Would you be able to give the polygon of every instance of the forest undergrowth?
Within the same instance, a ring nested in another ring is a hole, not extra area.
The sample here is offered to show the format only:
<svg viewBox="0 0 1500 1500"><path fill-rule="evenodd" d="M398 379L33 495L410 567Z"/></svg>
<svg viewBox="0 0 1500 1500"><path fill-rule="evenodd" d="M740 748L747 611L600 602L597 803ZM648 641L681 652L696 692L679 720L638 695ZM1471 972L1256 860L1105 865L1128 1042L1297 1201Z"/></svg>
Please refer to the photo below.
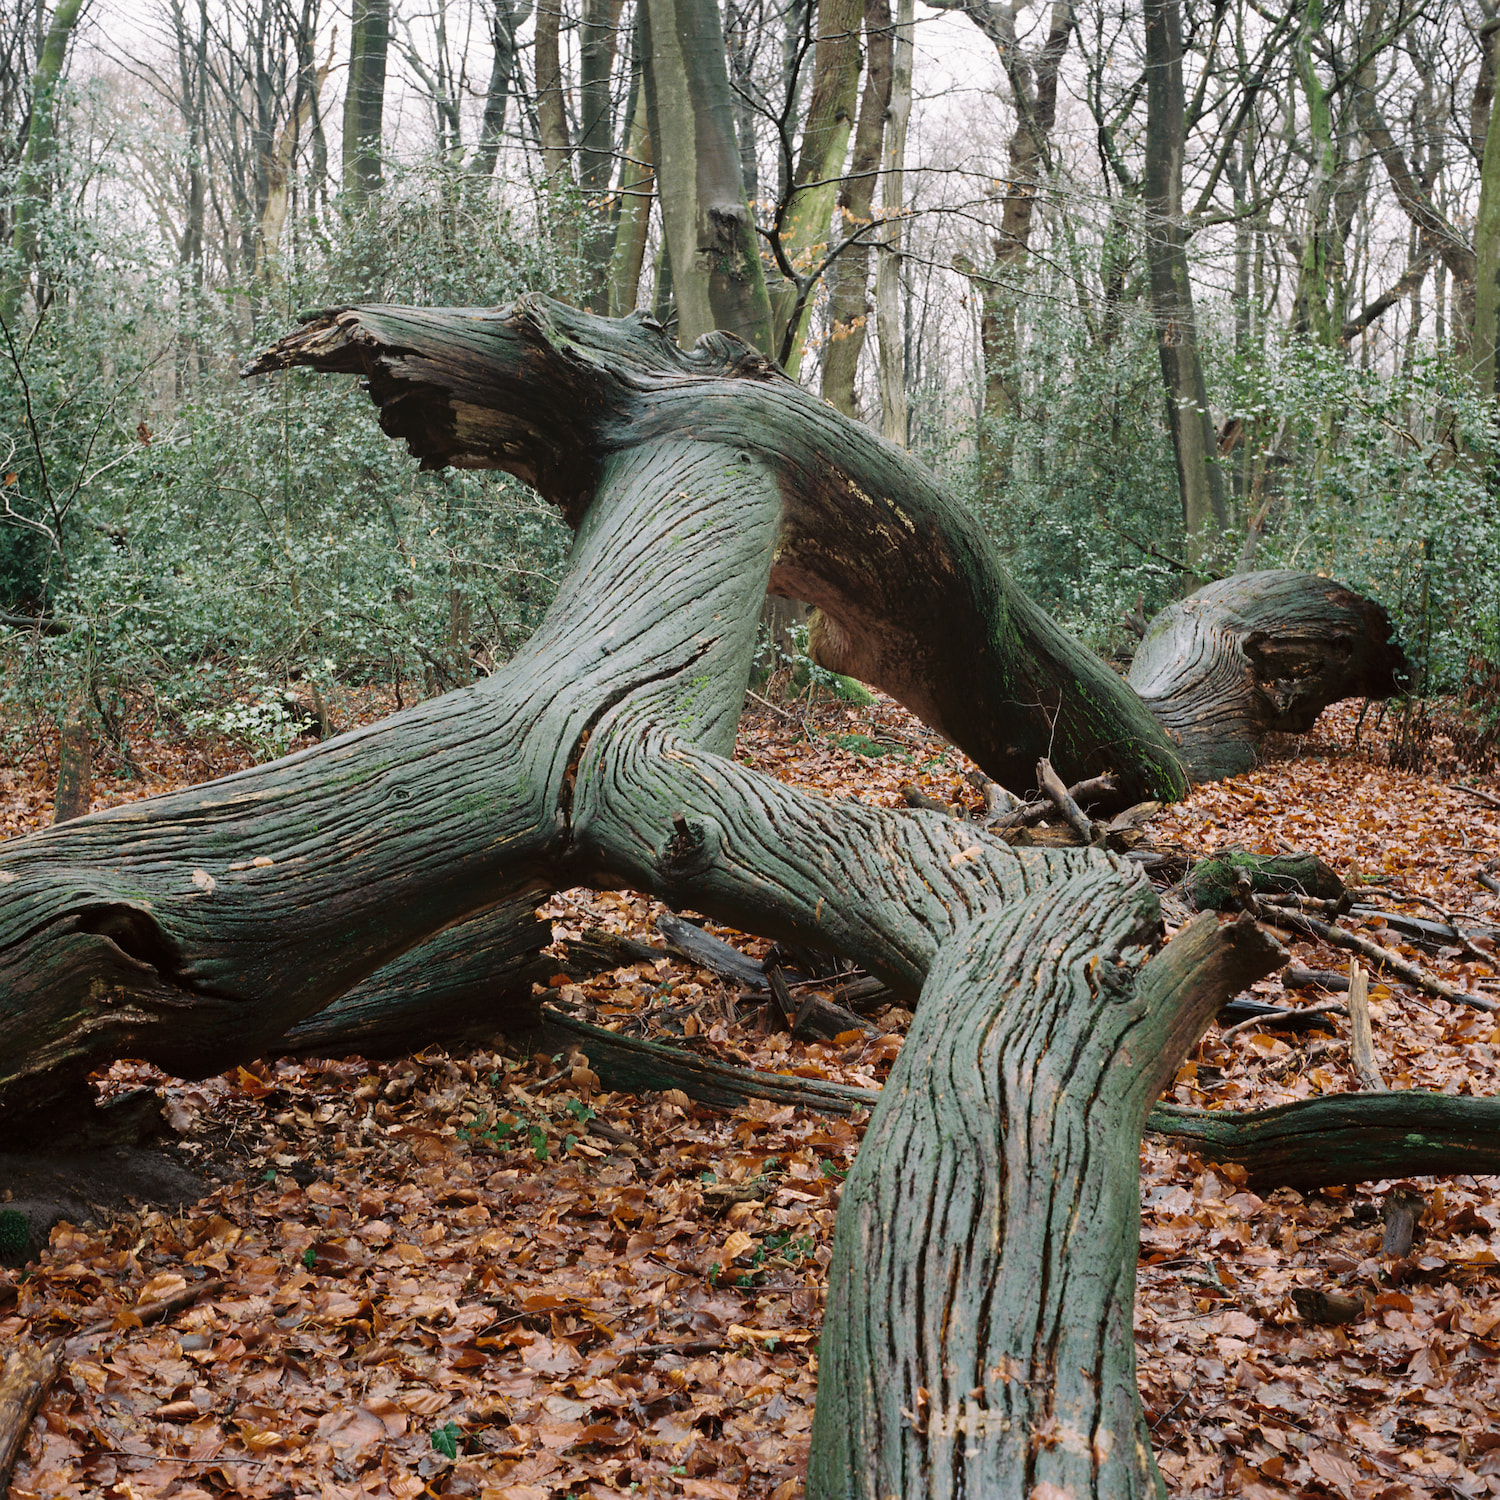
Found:
<svg viewBox="0 0 1500 1500"><path fill-rule="evenodd" d="M268 1058L204 1082L170 1080L139 1064L118 1064L104 1086L157 1085L179 1158L205 1179L201 1202L58 1225L30 1263L0 1271L0 1349L63 1338L66 1360L26 1439L10 1497L476 1497L481 1500L613 1495L798 1497L816 1390L816 1351L837 1200L864 1124L764 1102L719 1112L675 1092L637 1096L607 1091L582 1052L548 1055L498 1037L485 1047L381 1061ZM1137 1338L1142 1396L1162 1467L1173 1495L1401 1497L1500 1495L1500 1178L1415 1179L1316 1192L1250 1191L1243 1169L1215 1166L1154 1135L1144 1142ZM1383 888L1389 909L1500 925L1500 894L1482 882L1500 852L1500 779L1430 739L1425 773L1390 768L1403 726L1345 703L1250 774L1199 790L1150 824L1152 842L1196 856L1221 848L1316 850L1351 884ZM661 951L583 983L555 976L552 996L583 1019L764 1069L871 1088L885 1077L911 1016L895 1004L830 1043L791 1040L763 1002L661 946L658 903L630 893L572 890L543 907L560 944L599 928ZM816 794L899 807L905 783L972 816L983 810L963 757L885 699L866 709L752 699L739 733L738 758ZM1211 1026L1167 1092L1176 1103L1246 1109L1355 1088L1346 1017L1308 1033ZM1494 1016L1433 998L1375 972L1370 993L1376 1055L1388 1087L1500 1093L1500 1029ZM132 736L130 780L118 746L96 756L96 807L174 788L244 763L227 742ZM20 747L0 773L0 836L18 836L50 819L48 746ZM1374 918L1366 930L1459 986L1500 997L1493 943L1420 955ZM1420 1197L1422 1218L1410 1253L1382 1258L1382 1202L1399 1189ZM1305 1322L1292 1292L1312 1288L1354 1299L1349 1322ZM1257 998L1302 1006L1331 997L1270 978L1254 987ZM1311 970L1343 970L1348 955L1296 939L1293 958ZM387 706L369 693L332 706L347 725ZM710 927L756 956L765 942Z"/></svg>

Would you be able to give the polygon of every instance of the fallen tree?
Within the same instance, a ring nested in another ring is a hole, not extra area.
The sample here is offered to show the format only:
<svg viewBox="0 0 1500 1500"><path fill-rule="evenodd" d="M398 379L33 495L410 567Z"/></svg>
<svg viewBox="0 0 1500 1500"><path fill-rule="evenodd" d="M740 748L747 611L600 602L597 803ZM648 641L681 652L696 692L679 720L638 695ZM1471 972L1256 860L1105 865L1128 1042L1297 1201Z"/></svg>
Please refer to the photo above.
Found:
<svg viewBox="0 0 1500 1500"><path fill-rule="evenodd" d="M824 663L886 689L971 754L996 781L1023 784L1046 756L1065 785L1105 777L1122 804L1179 796L1189 768L1141 698L1014 588L975 521L912 459L810 397L758 354L719 334L682 353L648 319L602 320L537 298L497 311L360 308L321 314L254 363L252 373L298 366L363 375L387 429L424 463L508 469L558 505L578 534L555 604L527 648L494 677L279 762L189 791L76 820L0 848L1 1135L51 1139L88 1109L87 1073L114 1056L146 1057L181 1075L199 1076L278 1045L396 1037L439 1004L484 1008L484 974L499 995L489 1025L529 1016L538 937L528 898L559 885L632 886L745 929L839 953L893 986L923 993L921 1030L902 1058L911 1085L885 1090L872 1125L870 1192L914 1149L956 1185L931 1253L961 1260L981 1221L1001 1235L954 1286L989 1298L1004 1265L1006 1286L971 1347L903 1324L874 1333L869 1308L846 1311L833 1339L916 1338L913 1370L961 1368L967 1381L993 1353L1017 1389L977 1398L946 1388L916 1451L855 1353L832 1367L829 1402L871 1424L863 1474L955 1474L986 1443L983 1472L1117 1495L1157 1485L1135 1405L1128 1335L1075 1378L1073 1331L1021 1342L1037 1266L1072 1275L1079 1213L1098 1233L1072 1319L1128 1331L1135 1251L1136 1147L1153 1091L1226 996L1280 960L1254 924L1205 916L1155 957L1157 898L1131 862L1096 848L1018 848L942 814L827 803L737 765L730 754L766 589L812 601ZM928 1284L927 1239L921 1235L882 1261L892 1299ZM949 1112L962 1099L983 1161L1005 1165L998 1185L951 1148ZM957 1089L938 1117L921 1114L938 1065ZM840 1242L874 1231L856 1206ZM843 1492L829 1468L813 1492ZM995 1089L993 1048L1010 1058ZM1056 1195L1029 1193L1056 1175Z"/></svg>
<svg viewBox="0 0 1500 1500"><path fill-rule="evenodd" d="M1249 770L1261 740L1271 732L1306 733L1327 704L1348 697L1389 698L1409 680L1410 668L1383 607L1331 579L1288 570L1266 570L1219 579L1167 608L1149 625L1133 659L1128 681L1177 742L1196 781L1215 780Z"/></svg>

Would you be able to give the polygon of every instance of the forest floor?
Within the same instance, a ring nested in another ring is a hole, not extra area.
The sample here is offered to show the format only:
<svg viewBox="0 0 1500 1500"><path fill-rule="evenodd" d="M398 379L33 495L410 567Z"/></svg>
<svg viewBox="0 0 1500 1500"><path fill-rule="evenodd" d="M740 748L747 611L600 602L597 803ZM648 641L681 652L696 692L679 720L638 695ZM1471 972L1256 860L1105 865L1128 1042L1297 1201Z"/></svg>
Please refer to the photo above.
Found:
<svg viewBox="0 0 1500 1500"><path fill-rule="evenodd" d="M203 1181L201 1199L58 1222L28 1265L0 1271L0 1351L62 1337L66 1360L27 1436L10 1499L436 1496L531 1500L560 1496L798 1497L806 1461L830 1243L839 1193L864 1124L761 1102L717 1112L676 1094L607 1093L583 1056L539 1056L498 1039L460 1054L434 1049L392 1061L263 1059L225 1076L188 1083L120 1064L108 1084L155 1083L176 1138L171 1153ZM1258 1196L1232 1171L1151 1136L1144 1143L1136 1332L1142 1397L1168 1487L1175 1496L1500 1496L1500 1179L1463 1177ZM1500 926L1500 898L1477 878L1500 851L1500 780L1438 738L1424 746L1438 773L1391 770L1391 726L1347 703L1250 774L1198 791L1149 826L1158 846L1318 851L1347 881L1384 886L1392 910L1461 913ZM899 1049L910 1014L893 1005L875 1015L879 1033L806 1044L769 1027L764 1006L663 948L660 955L555 991L584 1018L773 1071L876 1087ZM902 782L978 813L962 757L889 702L870 709L750 703L738 757L812 793L900 806ZM1250 1108L1354 1088L1345 1018L1309 1035L1210 1026L1167 1095L1183 1104ZM1500 1093L1500 1027L1493 1018L1372 976L1376 1055L1388 1087ZM96 808L235 769L232 746L143 736L131 744L137 775L120 779L118 755L99 756ZM562 892L543 909L561 942L598 927L658 947L657 904L636 895ZM0 838L46 824L54 768L41 742L0 766ZM1398 1261L1381 1258L1383 1200L1403 1188L1424 1202L1416 1248ZM1452 982L1500 998L1493 951L1410 954ZM1354 1295L1364 1311L1339 1326L1302 1322L1291 1293L1301 1287ZM1344 969L1347 955L1295 941L1294 958L1313 969ZM1287 995L1276 976L1255 986L1260 998L1306 1004L1325 995ZM363 719L383 706L369 695L340 709ZM757 955L766 944L712 928Z"/></svg>

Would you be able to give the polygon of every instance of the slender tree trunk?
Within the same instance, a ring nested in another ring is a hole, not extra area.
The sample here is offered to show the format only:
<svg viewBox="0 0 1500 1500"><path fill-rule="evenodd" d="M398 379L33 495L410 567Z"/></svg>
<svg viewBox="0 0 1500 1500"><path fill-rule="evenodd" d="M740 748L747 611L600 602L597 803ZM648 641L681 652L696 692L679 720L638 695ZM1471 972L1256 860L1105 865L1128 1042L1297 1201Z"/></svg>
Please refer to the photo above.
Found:
<svg viewBox="0 0 1500 1500"><path fill-rule="evenodd" d="M1303 231L1304 238L1295 303L1294 326L1326 347L1336 347L1343 324L1343 247L1334 210L1334 197L1340 162L1328 96L1313 61L1313 41L1322 36L1323 0L1307 0L1294 49L1297 76L1307 108L1307 127L1313 159L1312 177L1307 194Z"/></svg>
<svg viewBox="0 0 1500 1500"><path fill-rule="evenodd" d="M648 116L644 94L644 69L638 65L635 71L630 132L619 170L618 189L620 204L616 219L609 277L609 315L622 317L636 309L642 267L648 240L651 208L655 194L655 179Z"/></svg>
<svg viewBox="0 0 1500 1500"><path fill-rule="evenodd" d="M822 396L848 416L857 416L856 377L867 334L869 265L873 242L873 200L883 157L882 147L892 88L893 32L888 0L865 0L866 73L849 173L841 188L833 233L836 240L860 233L866 236L842 251L832 273L829 341L823 359Z"/></svg>
<svg viewBox="0 0 1500 1500"><path fill-rule="evenodd" d="M818 0L812 93L803 127L802 145L789 197L779 206L774 229L778 267L783 275L773 295L778 356L784 368L795 376L799 368L813 307L813 295L827 253L833 209L838 195L855 116L860 68L860 33L865 0Z"/></svg>
<svg viewBox="0 0 1500 1500"><path fill-rule="evenodd" d="M611 86L623 0L584 0L580 45L578 180L582 196L584 282L582 304L602 312L608 306L611 250L609 191L616 163L613 104Z"/></svg>
<svg viewBox="0 0 1500 1500"><path fill-rule="evenodd" d="M726 329L766 353L774 351L772 319L754 226L745 193L731 108L724 40L716 0L646 0L643 11L648 118L678 318L678 341L688 348L705 333Z"/></svg>
<svg viewBox="0 0 1500 1500"><path fill-rule="evenodd" d="M486 179L493 175L504 133L510 95L514 83L516 67L516 29L530 16L531 0L526 0L518 7L509 0L493 0L489 21L492 50L492 63L480 133L471 170L475 176Z"/></svg>
<svg viewBox="0 0 1500 1500"><path fill-rule="evenodd" d="M11 242L16 262L9 275L0 278L0 316L9 327L15 323L28 276L39 255L38 218L50 195L50 178L56 153L56 114L69 44L83 6L83 0L60 0L48 25L33 73L29 120L16 188Z"/></svg>
<svg viewBox="0 0 1500 1500"><path fill-rule="evenodd" d="M1500 340L1500 131L1493 128L1493 113L1486 110L1479 201L1474 233L1475 282L1475 310L1471 349L1476 386L1484 396L1494 398L1500 391L1497 376L1497 344ZM1500 62L1500 25L1493 25L1485 41L1490 62L1491 78Z"/></svg>
<svg viewBox="0 0 1500 1500"><path fill-rule="evenodd" d="M544 171L553 186L571 181L572 144L568 128L566 87L562 72L560 47L561 0L539 0L535 33L536 106Z"/></svg>
<svg viewBox="0 0 1500 1500"><path fill-rule="evenodd" d="M1148 77L1145 161L1142 185L1147 216L1146 244L1154 316L1171 433L1176 457L1188 561L1195 565L1206 558L1228 523L1222 481L1214 456L1214 432L1200 357L1186 246L1187 240L1182 198L1186 121L1179 0L1146 0L1144 12Z"/></svg>
<svg viewBox="0 0 1500 1500"><path fill-rule="evenodd" d="M879 240L876 281L876 309L882 432L886 438L904 447L908 443L905 337L900 303L904 200L904 167L908 126L912 104L914 0L898 0L893 47L891 102L885 137L881 202L886 224Z"/></svg>
<svg viewBox="0 0 1500 1500"><path fill-rule="evenodd" d="M358 209L379 193L383 183L382 158L383 108L390 29L389 0L354 0L351 21L349 64L344 107L342 180L344 194L352 206Z"/></svg>

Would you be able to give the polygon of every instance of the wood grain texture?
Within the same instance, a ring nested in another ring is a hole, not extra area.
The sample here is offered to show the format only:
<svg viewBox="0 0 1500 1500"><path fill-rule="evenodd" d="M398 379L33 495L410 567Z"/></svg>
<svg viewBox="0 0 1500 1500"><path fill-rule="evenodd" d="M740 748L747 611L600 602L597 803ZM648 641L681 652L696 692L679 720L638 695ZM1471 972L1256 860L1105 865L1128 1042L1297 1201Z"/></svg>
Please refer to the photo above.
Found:
<svg viewBox="0 0 1500 1500"><path fill-rule="evenodd" d="M1181 747L1181 753L1194 781L1217 780L1252 768L1260 742L1269 732L1306 733L1327 705L1351 696L1390 697L1398 691L1411 672L1384 608L1333 580L1291 570L1268 570L1222 578L1166 609L1152 621L1132 663L1128 681Z"/></svg>
<svg viewBox="0 0 1500 1500"><path fill-rule="evenodd" d="M1222 999L1279 962L1279 950L1253 925L1201 917L1147 963L1157 912L1152 891L1120 886L1096 867L960 926L936 956L913 1027L881 1096L840 1202L808 1480L808 1500L1025 1496L1048 1484L1077 1498L1163 1494L1137 1404L1132 1323L1139 1222L1138 1138L1151 1099Z"/></svg>

